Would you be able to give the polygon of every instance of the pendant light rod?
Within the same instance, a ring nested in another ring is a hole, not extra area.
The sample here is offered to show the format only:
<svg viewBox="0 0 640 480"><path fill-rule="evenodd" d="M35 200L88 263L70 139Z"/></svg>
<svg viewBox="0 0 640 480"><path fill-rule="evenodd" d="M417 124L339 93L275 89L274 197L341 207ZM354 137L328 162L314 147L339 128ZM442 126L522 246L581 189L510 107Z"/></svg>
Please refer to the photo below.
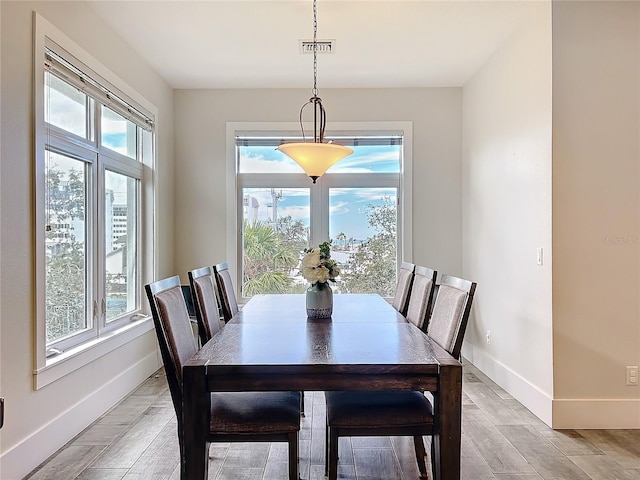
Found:
<svg viewBox="0 0 640 480"><path fill-rule="evenodd" d="M317 0L313 0L313 82L312 97L300 108L299 119L303 139L303 143L287 143L280 145L277 149L284 153L300 165L308 176L312 179L313 183L333 165L345 157L353 153L352 149L347 147L330 143L324 143L324 135L326 123L326 112L318 95L317 78ZM303 111L308 104L313 104L313 126L314 130L313 143L306 141L303 118Z"/></svg>
<svg viewBox="0 0 640 480"><path fill-rule="evenodd" d="M317 21L317 0L313 0L313 88L312 93L315 98L318 94L317 81Z"/></svg>

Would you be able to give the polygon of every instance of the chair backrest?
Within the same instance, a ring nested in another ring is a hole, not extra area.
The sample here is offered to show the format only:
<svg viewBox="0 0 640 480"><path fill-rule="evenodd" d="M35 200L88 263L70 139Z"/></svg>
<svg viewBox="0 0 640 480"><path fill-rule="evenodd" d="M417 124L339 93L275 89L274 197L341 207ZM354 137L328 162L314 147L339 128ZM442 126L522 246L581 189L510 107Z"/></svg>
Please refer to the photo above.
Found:
<svg viewBox="0 0 640 480"><path fill-rule="evenodd" d="M145 288L152 313L160 350L174 407L179 421L182 417L182 367L198 350L178 276L173 276L144 286Z"/></svg>
<svg viewBox="0 0 640 480"><path fill-rule="evenodd" d="M406 315L411 287L413 280L415 265L407 262L402 262L398 275L398 279L394 298L392 304L395 309L402 314Z"/></svg>
<svg viewBox="0 0 640 480"><path fill-rule="evenodd" d="M219 295L219 299L222 309L225 322L229 321L239 310L236 297L233 286L228 264L225 262L214 265L214 269Z"/></svg>
<svg viewBox="0 0 640 480"><path fill-rule="evenodd" d="M413 282L410 290L406 319L424 331L428 325L428 316L431 310L431 306L433 297L434 285L436 280L437 272L432 269L421 266L415 266Z"/></svg>
<svg viewBox="0 0 640 480"><path fill-rule="evenodd" d="M455 358L459 358L462 344L477 283L449 275L442 275L428 327L427 333L432 339L446 350Z"/></svg>
<svg viewBox="0 0 640 480"><path fill-rule="evenodd" d="M221 327L221 310L217 300L216 285L213 269L207 266L192 270L188 272L189 280L193 297L195 316L197 320L198 324L199 337L202 345L209 341L213 335L219 331Z"/></svg>

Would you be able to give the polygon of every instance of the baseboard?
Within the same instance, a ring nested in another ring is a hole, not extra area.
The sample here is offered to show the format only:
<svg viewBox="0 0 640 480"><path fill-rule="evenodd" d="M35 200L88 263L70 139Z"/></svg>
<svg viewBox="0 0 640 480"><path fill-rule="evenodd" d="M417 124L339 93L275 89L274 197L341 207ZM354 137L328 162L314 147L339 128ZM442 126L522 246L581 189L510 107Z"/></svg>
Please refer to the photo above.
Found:
<svg viewBox="0 0 640 480"><path fill-rule="evenodd" d="M640 399L554 399L553 404L553 429L640 429Z"/></svg>
<svg viewBox="0 0 640 480"><path fill-rule="evenodd" d="M0 458L0 479L5 480L20 480L53 454L121 400L138 386L150 375L159 368L157 352L153 352L148 355L94 392L84 398L78 403L38 430L24 440L2 454Z"/></svg>
<svg viewBox="0 0 640 480"><path fill-rule="evenodd" d="M476 348L471 344L465 342L463 346L463 356L517 400L547 425L552 426L553 413L552 402L552 397L511 369L485 353L485 351Z"/></svg>

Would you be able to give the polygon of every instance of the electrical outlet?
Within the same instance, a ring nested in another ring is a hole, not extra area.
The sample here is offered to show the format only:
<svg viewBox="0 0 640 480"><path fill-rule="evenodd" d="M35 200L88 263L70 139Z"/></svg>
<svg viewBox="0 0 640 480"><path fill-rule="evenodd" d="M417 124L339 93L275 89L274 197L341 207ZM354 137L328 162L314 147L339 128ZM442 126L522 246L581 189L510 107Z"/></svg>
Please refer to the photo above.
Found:
<svg viewBox="0 0 640 480"><path fill-rule="evenodd" d="M639 371L639 367L637 366L627 366L626 369L626 385L631 386L638 386L639 384L639 377L638 379Z"/></svg>
<svg viewBox="0 0 640 480"><path fill-rule="evenodd" d="M490 330L487 330L486 335L486 342L487 344L491 344L491 334Z"/></svg>

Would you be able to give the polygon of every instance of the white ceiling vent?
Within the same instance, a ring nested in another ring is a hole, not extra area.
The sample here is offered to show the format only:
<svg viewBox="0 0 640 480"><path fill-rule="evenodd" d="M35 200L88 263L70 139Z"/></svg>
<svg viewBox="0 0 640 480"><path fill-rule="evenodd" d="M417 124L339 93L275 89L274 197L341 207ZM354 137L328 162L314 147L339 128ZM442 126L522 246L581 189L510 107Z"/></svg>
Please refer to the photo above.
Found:
<svg viewBox="0 0 640 480"><path fill-rule="evenodd" d="M334 53L335 51L335 40L317 40L317 51L319 54ZM312 40L300 40L299 42L300 54L312 54L314 49Z"/></svg>

